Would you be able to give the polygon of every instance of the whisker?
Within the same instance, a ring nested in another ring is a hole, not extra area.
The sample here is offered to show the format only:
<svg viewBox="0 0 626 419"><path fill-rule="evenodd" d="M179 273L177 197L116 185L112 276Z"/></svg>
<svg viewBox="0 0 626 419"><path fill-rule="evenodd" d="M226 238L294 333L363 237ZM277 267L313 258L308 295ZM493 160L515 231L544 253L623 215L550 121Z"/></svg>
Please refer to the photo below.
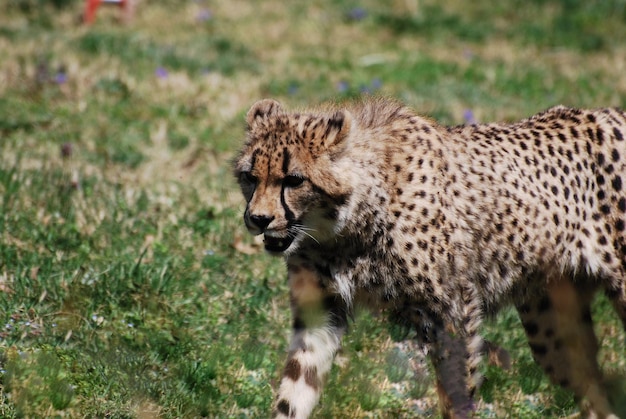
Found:
<svg viewBox="0 0 626 419"><path fill-rule="evenodd" d="M318 240L313 236L307 232L305 231L302 232L309 237L319 245L320 244Z"/></svg>
<svg viewBox="0 0 626 419"><path fill-rule="evenodd" d="M315 232L316 230L312 228L304 226L305 225L294 225L293 228L296 232L300 232L304 234L309 237L319 245L320 244L318 240L311 234L307 231Z"/></svg>

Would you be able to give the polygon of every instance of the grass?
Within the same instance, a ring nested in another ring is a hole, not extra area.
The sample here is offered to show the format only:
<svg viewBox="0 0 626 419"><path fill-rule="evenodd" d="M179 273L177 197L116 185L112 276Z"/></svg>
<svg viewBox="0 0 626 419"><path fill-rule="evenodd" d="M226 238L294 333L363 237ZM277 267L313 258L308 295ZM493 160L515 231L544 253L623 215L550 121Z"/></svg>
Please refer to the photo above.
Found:
<svg viewBox="0 0 626 419"><path fill-rule="evenodd" d="M558 103L579 107L626 106L626 3L622 0L584 2L575 0L487 2L397 0L389 5L374 1L246 2L165 1L141 3L131 26L117 24L117 9L102 7L92 28L77 25L83 2L76 0L39 1L13 0L0 5L0 188L0 417L163 417L267 417L288 341L290 318L283 262L267 257L241 226L242 201L228 166L243 137L243 115L253 101L271 95L294 107L370 94L391 95L445 123L519 119ZM382 318L363 313L352 326L317 412L320 417L437 416L436 399L429 367L420 352L398 330L389 330ZM485 327L485 335L508 349L515 361L511 372L485 366L486 382L481 390L480 417L562 417L577 411L571 395L550 385L533 363L516 313L507 310ZM599 359L605 371L618 375L626 370L623 332L605 299L599 299L593 308L603 348Z"/></svg>

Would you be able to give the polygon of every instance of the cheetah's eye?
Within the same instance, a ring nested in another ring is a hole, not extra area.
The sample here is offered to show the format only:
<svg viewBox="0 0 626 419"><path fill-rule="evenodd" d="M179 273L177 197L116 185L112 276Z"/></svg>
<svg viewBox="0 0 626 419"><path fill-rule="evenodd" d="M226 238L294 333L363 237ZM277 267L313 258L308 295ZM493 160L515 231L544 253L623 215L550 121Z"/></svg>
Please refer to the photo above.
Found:
<svg viewBox="0 0 626 419"><path fill-rule="evenodd" d="M294 175L288 175L290 176L286 176L283 180L283 185L293 188L300 186L304 181L304 178L300 176Z"/></svg>
<svg viewBox="0 0 626 419"><path fill-rule="evenodd" d="M244 182L254 185L257 183L258 179L253 175L249 172L245 171L247 172L242 172L240 176L241 180Z"/></svg>

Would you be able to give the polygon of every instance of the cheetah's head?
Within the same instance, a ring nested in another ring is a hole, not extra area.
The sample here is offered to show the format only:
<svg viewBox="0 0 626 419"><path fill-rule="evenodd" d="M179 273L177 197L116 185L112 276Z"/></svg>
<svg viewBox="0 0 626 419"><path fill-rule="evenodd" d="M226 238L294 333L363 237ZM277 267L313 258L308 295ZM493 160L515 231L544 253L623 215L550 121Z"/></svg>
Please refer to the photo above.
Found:
<svg viewBox="0 0 626 419"><path fill-rule="evenodd" d="M252 234L264 234L265 249L274 255L292 253L305 241L318 244L332 239L336 233L340 207L345 205L350 193L349 183L337 162L344 150L350 134L351 118L347 111L332 111L313 114L287 113L277 101L266 99L255 103L247 113L247 141L235 163L235 173L247 203L243 221Z"/></svg>

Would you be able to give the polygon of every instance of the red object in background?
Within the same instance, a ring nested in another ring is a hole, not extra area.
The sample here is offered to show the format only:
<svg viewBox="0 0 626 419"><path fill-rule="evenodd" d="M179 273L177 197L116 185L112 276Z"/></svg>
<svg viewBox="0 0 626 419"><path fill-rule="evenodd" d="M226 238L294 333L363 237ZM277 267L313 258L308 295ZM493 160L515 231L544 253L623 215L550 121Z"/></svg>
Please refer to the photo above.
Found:
<svg viewBox="0 0 626 419"><path fill-rule="evenodd" d="M85 4L84 23L89 24L93 23L95 20L97 10L101 3L113 5L117 6L123 9L124 13L124 20L129 21L132 16L132 0L86 0Z"/></svg>

